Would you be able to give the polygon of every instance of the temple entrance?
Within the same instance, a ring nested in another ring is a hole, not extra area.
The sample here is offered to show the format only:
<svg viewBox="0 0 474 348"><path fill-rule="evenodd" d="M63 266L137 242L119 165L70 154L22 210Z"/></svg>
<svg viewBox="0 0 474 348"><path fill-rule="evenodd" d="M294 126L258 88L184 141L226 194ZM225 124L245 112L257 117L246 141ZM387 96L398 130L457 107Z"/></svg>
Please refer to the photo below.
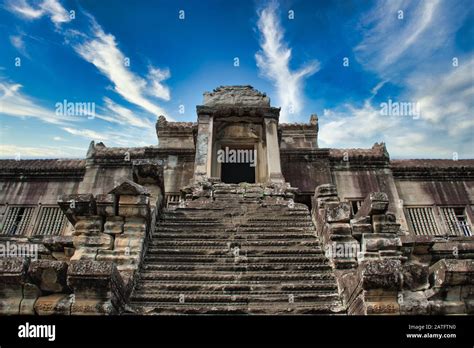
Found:
<svg viewBox="0 0 474 348"><path fill-rule="evenodd" d="M255 183L255 167L251 167L249 163L221 163L221 181L224 183L239 183L243 182L250 183Z"/></svg>

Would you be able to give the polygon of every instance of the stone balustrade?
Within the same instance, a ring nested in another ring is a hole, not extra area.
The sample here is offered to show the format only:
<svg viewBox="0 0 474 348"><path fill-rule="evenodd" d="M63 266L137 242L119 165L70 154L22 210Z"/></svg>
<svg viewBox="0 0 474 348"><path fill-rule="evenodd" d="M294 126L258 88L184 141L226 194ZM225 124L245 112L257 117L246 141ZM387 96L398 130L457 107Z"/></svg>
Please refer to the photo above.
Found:
<svg viewBox="0 0 474 348"><path fill-rule="evenodd" d="M456 237L451 240L431 237L417 236L418 238L403 235L394 214L389 211L389 200L384 192L373 192L366 197L357 213L353 217L347 203L339 201L335 185L327 184L316 187L313 199L313 221L335 272L340 294L349 315L382 314L473 314L474 302L474 263L472 259L473 243L471 239Z"/></svg>

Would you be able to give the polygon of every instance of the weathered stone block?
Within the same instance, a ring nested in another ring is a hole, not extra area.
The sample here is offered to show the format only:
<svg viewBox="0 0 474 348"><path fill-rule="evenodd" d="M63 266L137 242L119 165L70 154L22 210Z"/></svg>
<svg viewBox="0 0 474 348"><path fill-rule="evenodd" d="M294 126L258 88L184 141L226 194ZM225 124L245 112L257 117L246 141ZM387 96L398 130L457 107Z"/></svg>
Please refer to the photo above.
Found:
<svg viewBox="0 0 474 348"><path fill-rule="evenodd" d="M35 303L34 308L38 315L71 315L71 307L74 300L74 294L53 294L51 295L39 297Z"/></svg>
<svg viewBox="0 0 474 348"><path fill-rule="evenodd" d="M467 312L466 303L463 301L445 301L438 300L434 301L429 301L430 307L430 315L442 315L459 314L463 314Z"/></svg>
<svg viewBox="0 0 474 348"><path fill-rule="evenodd" d="M400 230L400 224L396 223L388 222L384 222L386 223L381 224L379 229L379 233L383 233L398 234Z"/></svg>
<svg viewBox="0 0 474 348"><path fill-rule="evenodd" d="M78 315L109 314L115 314L124 303L124 299L123 295L124 291L123 282L113 262L97 261L81 261L72 261L68 269L68 285L73 289L75 296L75 300L71 308L71 314Z"/></svg>
<svg viewBox="0 0 474 348"><path fill-rule="evenodd" d="M400 260L390 259L383 259L381 260L376 260L364 261L360 264L358 269L363 289L383 289L396 290L400 289L401 283L400 275L401 273L401 264Z"/></svg>
<svg viewBox="0 0 474 348"><path fill-rule="evenodd" d="M386 223L386 218L385 214L376 214L371 217L372 221L372 228L374 233L381 233L381 229L382 225Z"/></svg>
<svg viewBox="0 0 474 348"><path fill-rule="evenodd" d="M362 234L371 233L372 233L372 225L370 224L356 223L352 223L353 220L351 220L352 235L356 238L358 238L362 236Z"/></svg>
<svg viewBox="0 0 474 348"><path fill-rule="evenodd" d="M108 217L104 225L104 233L113 235L115 234L119 234L123 233L124 229L124 218L121 216L110 216L112 217Z"/></svg>
<svg viewBox="0 0 474 348"><path fill-rule="evenodd" d="M82 235L74 236L73 243L76 248L77 249L85 247L91 248L104 249L111 249L113 245L113 239L110 235L103 233L96 235Z"/></svg>
<svg viewBox="0 0 474 348"><path fill-rule="evenodd" d="M110 217L115 215L114 206L114 201L115 199L113 194L98 194L96 197L97 211L97 215Z"/></svg>
<svg viewBox="0 0 474 348"><path fill-rule="evenodd" d="M315 192L315 197L320 197L337 196L337 190L335 185L331 184L324 184L316 187Z"/></svg>
<svg viewBox="0 0 474 348"><path fill-rule="evenodd" d="M34 306L37 299L41 294L40 289L34 284L28 283L23 284L23 298L20 304L19 315L35 315Z"/></svg>
<svg viewBox="0 0 474 348"><path fill-rule="evenodd" d="M62 261L40 260L32 261L29 267L28 273L34 283L38 285L41 290L48 292L63 292L67 287L67 263Z"/></svg>
<svg viewBox="0 0 474 348"><path fill-rule="evenodd" d="M350 205L346 202L340 202L340 203L326 207L326 222L331 223L342 222L346 222L348 223L350 221L351 213Z"/></svg>
<svg viewBox="0 0 474 348"><path fill-rule="evenodd" d="M75 250L74 254L73 255L70 259L70 261L85 260L95 260L97 255L98 249L94 247L82 247L80 248Z"/></svg>
<svg viewBox="0 0 474 348"><path fill-rule="evenodd" d="M333 224L328 224L328 232L329 234L342 235L351 235L352 230L351 229L350 224L346 223L331 223Z"/></svg>
<svg viewBox="0 0 474 348"><path fill-rule="evenodd" d="M327 197L317 198L316 200L316 204L313 204L313 206L319 208L317 209L322 209L335 204L336 203L337 203L340 201L338 197L337 196L333 196L331 197Z"/></svg>
<svg viewBox="0 0 474 348"><path fill-rule="evenodd" d="M396 235L388 234L383 234L369 233L362 235L361 244L361 251L364 252L366 251L373 252L381 250L398 250L401 246L401 240Z"/></svg>
<svg viewBox="0 0 474 348"><path fill-rule="evenodd" d="M428 278L429 274L429 270L428 266L420 263L414 262L406 262L402 267L402 272L403 288L415 291L427 289L429 286L429 282Z"/></svg>
<svg viewBox="0 0 474 348"><path fill-rule="evenodd" d="M389 202L387 194L383 192L371 192L365 199L358 211L353 218L358 218L366 216L370 216L378 214L383 214L387 211Z"/></svg>
<svg viewBox="0 0 474 348"><path fill-rule="evenodd" d="M136 183L133 181L129 179L125 178L123 178L121 183L108 193L113 194L119 196L137 196L142 195L149 196L150 194L149 190L145 187Z"/></svg>
<svg viewBox="0 0 474 348"><path fill-rule="evenodd" d="M149 204L149 197L148 197L144 195L121 195L119 199L119 205L145 205Z"/></svg>
<svg viewBox="0 0 474 348"><path fill-rule="evenodd" d="M148 218L150 209L148 205L119 205L119 215L125 217L139 217Z"/></svg>
<svg viewBox="0 0 474 348"><path fill-rule="evenodd" d="M144 238L142 237L130 235L120 235L115 238L114 246L114 250L116 250L128 248L129 251L141 251L143 248Z"/></svg>
<svg viewBox="0 0 474 348"><path fill-rule="evenodd" d="M100 216L77 216L76 219L77 221L74 226L75 232L72 234L76 235L83 234L87 234L91 235L101 233L103 230L103 218Z"/></svg>
<svg viewBox="0 0 474 348"><path fill-rule="evenodd" d="M462 285L474 285L474 260L443 259L431 266L429 270L431 282L433 283L434 287L440 287Z"/></svg>
<svg viewBox="0 0 474 348"><path fill-rule="evenodd" d="M127 235L145 236L146 230L146 220L145 218L137 217L127 217L125 220L124 229L124 233L129 234Z"/></svg>
<svg viewBox="0 0 474 348"><path fill-rule="evenodd" d="M63 252L65 248L72 247L73 247L73 237L71 236L45 236L41 238L41 243L52 252Z"/></svg>
<svg viewBox="0 0 474 348"><path fill-rule="evenodd" d="M26 273L29 262L29 259L17 258L0 258L0 313L6 315L14 315L19 314L21 302L23 298L23 286L26 280Z"/></svg>
<svg viewBox="0 0 474 348"><path fill-rule="evenodd" d="M430 315L430 304L423 291L403 291L398 294L398 302L400 306L400 315Z"/></svg>

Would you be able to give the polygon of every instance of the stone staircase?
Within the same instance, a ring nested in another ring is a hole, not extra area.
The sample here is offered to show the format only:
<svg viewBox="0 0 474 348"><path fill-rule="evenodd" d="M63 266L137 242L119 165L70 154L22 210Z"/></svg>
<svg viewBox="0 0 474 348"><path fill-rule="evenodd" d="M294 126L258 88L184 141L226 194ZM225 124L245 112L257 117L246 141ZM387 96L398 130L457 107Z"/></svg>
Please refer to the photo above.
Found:
<svg viewBox="0 0 474 348"><path fill-rule="evenodd" d="M198 194L198 199L187 200L185 206L164 210L150 241L137 283L131 295L129 309L138 314L326 314L341 313L340 301L334 276L317 238L307 207L284 197L266 196L263 186L253 185L213 184L210 194Z"/></svg>

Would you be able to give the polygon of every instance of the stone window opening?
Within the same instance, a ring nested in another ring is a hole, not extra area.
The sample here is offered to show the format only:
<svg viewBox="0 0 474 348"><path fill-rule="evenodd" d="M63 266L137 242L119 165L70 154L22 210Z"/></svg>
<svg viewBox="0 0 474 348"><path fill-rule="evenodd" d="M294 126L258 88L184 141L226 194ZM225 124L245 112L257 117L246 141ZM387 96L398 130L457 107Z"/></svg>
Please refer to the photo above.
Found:
<svg viewBox="0 0 474 348"><path fill-rule="evenodd" d="M405 210L411 229L416 235L439 235L441 234L437 226L437 222L435 217L434 210L432 206L424 206L420 207L406 207Z"/></svg>
<svg viewBox="0 0 474 348"><path fill-rule="evenodd" d="M472 231L468 220L467 219L464 207L442 207L441 209L443 218L449 232L449 234L464 236L472 236Z"/></svg>
<svg viewBox="0 0 474 348"><path fill-rule="evenodd" d="M48 235L61 235L68 223L67 218L62 211L59 206L42 206L39 215L37 225L33 234L37 236Z"/></svg>
<svg viewBox="0 0 474 348"><path fill-rule="evenodd" d="M24 235L26 234L34 212L34 207L28 206L10 206L6 215L1 233L5 235Z"/></svg>

